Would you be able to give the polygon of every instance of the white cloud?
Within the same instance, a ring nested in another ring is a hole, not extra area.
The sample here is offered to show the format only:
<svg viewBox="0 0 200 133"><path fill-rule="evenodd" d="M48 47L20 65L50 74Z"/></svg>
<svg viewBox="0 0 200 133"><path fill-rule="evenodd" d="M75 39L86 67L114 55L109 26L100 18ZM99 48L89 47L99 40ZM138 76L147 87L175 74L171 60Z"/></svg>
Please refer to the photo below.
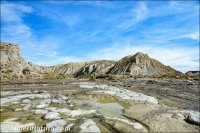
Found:
<svg viewBox="0 0 200 133"><path fill-rule="evenodd" d="M45 49L39 49L41 50L37 50L41 52L32 53L33 55L37 55L45 57L51 57L49 58L57 57L57 53L59 53L57 51L53 51L55 49L49 49L47 50L49 51L45 51ZM51 51L53 52L48 52Z"/></svg>
<svg viewBox="0 0 200 133"><path fill-rule="evenodd" d="M4 37L5 36L8 38L12 38L12 37L21 39L23 38L27 38L31 37L32 34L31 29L31 28L26 25L22 23L16 23L12 25L12 24L7 25L1 28L3 29L1 29Z"/></svg>
<svg viewBox="0 0 200 133"><path fill-rule="evenodd" d="M139 4L135 7L132 8L134 9L125 13L127 14L119 15L117 19L123 19L122 23L120 20L119 23L115 20L118 24L118 28L125 29L131 28L133 26L146 20L150 18L161 16L175 15L182 14L191 14L191 15L188 16L192 16L192 14L198 15L199 5L194 3L189 3L178 1L169 1L169 3L167 2L164 4L160 5L160 2L158 2L158 7L156 4L153 6L148 6L147 4L151 3L150 5L153 3L151 2L139 2ZM185 15L184 20L185 16L187 19L187 15ZM193 21L195 21L194 19ZM186 9L188 10L185 10Z"/></svg>
<svg viewBox="0 0 200 133"><path fill-rule="evenodd" d="M53 20L55 22L62 24L64 24L70 28L73 28L79 24L80 24L80 23L82 19L80 14L75 12L71 12L63 11L61 7L60 11L59 9L53 10L52 11L52 7L48 7L48 5L46 8L42 7L43 8L37 8L37 10L36 14L45 18L47 18ZM61 4L61 5L58 6L61 6L62 5L63 2L63 4L67 3L71 3L68 1L62 2L56 1L50 1L47 3L55 3L53 2L57 3Z"/></svg>
<svg viewBox="0 0 200 133"><path fill-rule="evenodd" d="M146 17L148 10L148 9L145 3L144 2L140 2L140 7L136 8L133 13L134 17L133 16L134 23L136 23L144 20L147 16Z"/></svg>
<svg viewBox="0 0 200 133"><path fill-rule="evenodd" d="M195 32L187 34L177 37L178 38L189 38L195 40L199 40L199 32Z"/></svg>
<svg viewBox="0 0 200 133"><path fill-rule="evenodd" d="M142 21L143 21L148 18L148 10L147 6L144 2L140 2L139 5L130 12L129 13L130 17L129 19L124 21L120 24L118 26L119 28L126 29Z"/></svg>
<svg viewBox="0 0 200 133"><path fill-rule="evenodd" d="M106 1L102 0L104 1L99 0L101 1L66 1L62 0L64 1L42 1L45 3L52 4L56 5L54 4L59 5L69 4L82 5L90 5L98 7L105 7L103 8L108 7L112 7L114 6L110 3L112 2Z"/></svg>
<svg viewBox="0 0 200 133"><path fill-rule="evenodd" d="M3 40L8 41L12 41L18 39L22 40L26 38L29 38L32 34L31 28L24 23L23 18L25 14L33 12L33 9L29 6L24 5L20 4L16 4L7 2L5 2L1 4L1 21L5 23L6 24L2 27L1 28L2 36Z"/></svg>
<svg viewBox="0 0 200 133"><path fill-rule="evenodd" d="M64 18L62 15L59 20L64 22L69 28L73 28L79 24L81 20L80 16L76 15L70 15L72 16L69 15L65 16L64 14Z"/></svg>
<svg viewBox="0 0 200 133"><path fill-rule="evenodd" d="M31 7L19 4L15 4L6 2L7 3L2 3L1 6L1 21L10 22L21 22L23 21L22 18L25 13L30 13L34 10Z"/></svg>

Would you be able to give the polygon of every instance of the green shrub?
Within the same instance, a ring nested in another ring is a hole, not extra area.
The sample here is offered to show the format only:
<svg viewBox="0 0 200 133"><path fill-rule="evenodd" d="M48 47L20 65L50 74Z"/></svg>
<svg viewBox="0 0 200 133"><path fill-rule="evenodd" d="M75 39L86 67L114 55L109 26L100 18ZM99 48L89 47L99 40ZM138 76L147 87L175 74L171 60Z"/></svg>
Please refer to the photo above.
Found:
<svg viewBox="0 0 200 133"><path fill-rule="evenodd" d="M84 78L90 78L92 75L90 73L86 72L84 72L83 77Z"/></svg>
<svg viewBox="0 0 200 133"><path fill-rule="evenodd" d="M56 75L52 73L49 73L45 75L45 78L50 79L55 79L56 77Z"/></svg>
<svg viewBox="0 0 200 133"><path fill-rule="evenodd" d="M64 79L68 76L64 74L59 74L49 73L45 75L45 78L50 79Z"/></svg>

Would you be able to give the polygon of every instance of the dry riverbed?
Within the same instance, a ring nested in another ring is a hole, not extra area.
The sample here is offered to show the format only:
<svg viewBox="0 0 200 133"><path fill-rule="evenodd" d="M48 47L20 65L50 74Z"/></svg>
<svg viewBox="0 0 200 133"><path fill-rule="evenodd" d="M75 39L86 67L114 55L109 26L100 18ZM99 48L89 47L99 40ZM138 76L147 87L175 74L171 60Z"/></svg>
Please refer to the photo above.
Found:
<svg viewBox="0 0 200 133"><path fill-rule="evenodd" d="M113 82L109 81L98 80L94 82L89 81L69 80L29 80L23 81L19 80L13 81L2 81L1 92L1 107L0 111L1 115L1 132L21 132L16 128L26 129L30 132L117 132L115 133L122 132L199 132L199 113L196 109L196 105L186 108L181 108L182 103L176 99L173 104L173 100L164 95L162 99L163 93L160 92L156 93L150 92L149 89L144 90L139 87L135 90L133 86L142 85L149 82L149 88L153 82L157 86L162 83L157 81L138 80L122 81ZM43 127L38 130L32 129L29 127ZM188 95L192 95L188 89L187 91ZM189 83L195 86L197 84L192 82ZM191 92L197 91L192 88ZM159 88L155 88L156 91ZM168 83L169 81L164 81Z"/></svg>

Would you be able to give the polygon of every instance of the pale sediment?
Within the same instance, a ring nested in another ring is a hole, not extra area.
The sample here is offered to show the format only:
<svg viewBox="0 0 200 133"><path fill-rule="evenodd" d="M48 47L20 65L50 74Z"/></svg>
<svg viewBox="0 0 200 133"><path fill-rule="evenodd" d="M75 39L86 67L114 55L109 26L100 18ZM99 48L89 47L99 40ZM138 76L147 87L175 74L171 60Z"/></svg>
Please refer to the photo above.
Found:
<svg viewBox="0 0 200 133"><path fill-rule="evenodd" d="M41 126L50 128L61 127L51 132L62 132L64 128L68 129L73 132L105 132L109 131L124 132L143 132L154 131L173 131L172 128L176 131L197 131L197 126L199 123L199 112L195 112L191 110L180 110L176 108L171 108L161 105L158 106L159 100L154 97L128 90L121 87L117 87L101 84L86 82L81 82L77 83L69 84L74 89L69 91L62 90L62 92L57 92L49 90L31 91L20 91L16 92L12 91L4 91L1 95L1 115L3 119L1 121L1 127L2 131L14 131L8 129L11 124L22 127L31 126ZM9 119L15 117L19 117L15 119ZM112 116L108 114L112 112ZM106 100L102 102L101 100Z"/></svg>

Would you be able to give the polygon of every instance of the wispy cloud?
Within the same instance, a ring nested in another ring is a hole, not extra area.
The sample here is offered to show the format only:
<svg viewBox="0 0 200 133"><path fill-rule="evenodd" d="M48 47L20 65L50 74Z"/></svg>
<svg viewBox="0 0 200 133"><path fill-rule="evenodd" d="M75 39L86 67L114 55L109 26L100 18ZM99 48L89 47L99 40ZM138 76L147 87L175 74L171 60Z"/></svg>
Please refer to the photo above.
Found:
<svg viewBox="0 0 200 133"><path fill-rule="evenodd" d="M13 41L17 38L21 39L30 37L32 35L31 28L25 24L24 20L23 19L24 15L29 13L33 12L33 9L29 6L24 5L20 4L15 4L7 2L3 2L1 5L1 23L4 25L1 28L3 39L7 40L9 38L13 38Z"/></svg>
<svg viewBox="0 0 200 133"><path fill-rule="evenodd" d="M6 36L11 38L14 37L13 39L16 38L14 39L18 38L21 39L19 38L23 39L21 38L27 38L31 37L32 34L31 29L31 28L26 25L22 23L16 23L15 25L13 24L9 24L3 27L1 28L3 29L1 29L4 34L1 36Z"/></svg>
<svg viewBox="0 0 200 133"><path fill-rule="evenodd" d="M130 11L128 15L129 20L127 21L125 21L118 25L119 28L126 29L146 19L147 17L148 19L148 9L147 5L143 2L140 2L137 6L137 7Z"/></svg>
<svg viewBox="0 0 200 133"><path fill-rule="evenodd" d="M1 22L3 25L1 28L2 35L1 36L1 41L13 43L18 43L21 47L22 55L26 57L28 60L35 61L38 54L39 55L44 57L46 56L51 57L56 55L58 53L55 53L57 49L60 42L59 40L60 39L50 35L45 35L41 37L36 36L33 32L33 29L24 21L24 17L29 14L33 13L33 11L34 11L32 7L21 3L15 3L5 2L1 4L1 18L2 18Z"/></svg>
<svg viewBox="0 0 200 133"><path fill-rule="evenodd" d="M187 38L195 40L199 40L199 36L200 38L199 33L200 32L194 32L192 33L187 34L177 37L178 38Z"/></svg>
<svg viewBox="0 0 200 133"><path fill-rule="evenodd" d="M55 51L51 53L33 53L33 54L41 56L51 57L55 57L57 54L57 52Z"/></svg>
<svg viewBox="0 0 200 133"><path fill-rule="evenodd" d="M52 4L56 5L54 4L59 5L66 5L64 4L71 5L69 4L73 5L71 4L76 5L91 5L97 7L112 7L112 3L111 5L112 2L107 1L103 0L100 0L96 1L42 1L45 3Z"/></svg>
<svg viewBox="0 0 200 133"><path fill-rule="evenodd" d="M79 25L82 19L78 12L74 12L68 11L69 10L62 5L71 5L69 4L74 2L66 1L44 1L46 5L46 3L50 3L50 6L46 6L44 9L44 5L37 6L35 7L37 11L36 12L37 15L40 16L45 17L43 18L48 18L49 20L59 24L63 26L63 23L66 27L64 28L69 28L73 29L74 27ZM56 5L61 7L59 8L55 7L54 4L56 4ZM52 9L52 8L57 8L53 10Z"/></svg>
<svg viewBox="0 0 200 133"><path fill-rule="evenodd" d="M23 22L23 19L22 18L25 13L30 13L34 10L29 6L28 6L20 4L15 4L6 2L2 2L1 5L1 21L10 22L14 22L16 23Z"/></svg>

